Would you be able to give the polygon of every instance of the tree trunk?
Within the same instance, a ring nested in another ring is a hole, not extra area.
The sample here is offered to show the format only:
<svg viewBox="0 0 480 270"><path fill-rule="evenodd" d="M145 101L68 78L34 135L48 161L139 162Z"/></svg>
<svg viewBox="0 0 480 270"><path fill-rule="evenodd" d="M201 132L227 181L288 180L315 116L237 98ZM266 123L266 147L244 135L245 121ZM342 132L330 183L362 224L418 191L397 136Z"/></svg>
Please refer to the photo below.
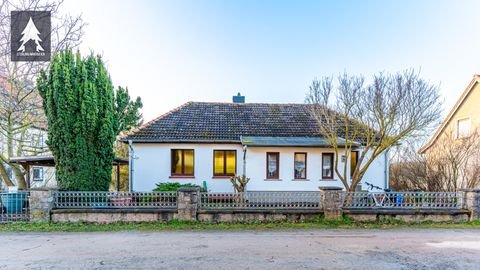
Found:
<svg viewBox="0 0 480 270"><path fill-rule="evenodd" d="M14 184L9 177L4 165L2 164L0 164L0 174L1 178L6 185L6 186L10 187L15 185Z"/></svg>
<svg viewBox="0 0 480 270"><path fill-rule="evenodd" d="M21 169L16 166L12 166L15 175L17 186L19 190L23 190L27 189L27 187L24 173L21 170Z"/></svg>

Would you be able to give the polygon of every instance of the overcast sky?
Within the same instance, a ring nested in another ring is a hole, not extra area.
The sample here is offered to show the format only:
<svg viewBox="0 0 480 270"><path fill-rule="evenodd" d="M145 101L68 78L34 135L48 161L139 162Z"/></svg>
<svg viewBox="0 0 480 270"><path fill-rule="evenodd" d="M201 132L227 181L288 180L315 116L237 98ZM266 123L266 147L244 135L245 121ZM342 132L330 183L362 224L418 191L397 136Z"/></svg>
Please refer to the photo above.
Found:
<svg viewBox="0 0 480 270"><path fill-rule="evenodd" d="M107 63L114 84L128 87L132 95L141 97L144 102L144 116L147 121L188 101L230 101L233 94L240 92L245 95L248 102L302 103L311 80L315 77L338 74L345 71L368 76L380 71L393 72L409 68L421 69L422 76L440 86L446 110L452 107L475 73L480 73L480 1L406 1L226 1L150 1L132 0L128 1L68 0L63 5L64 12L81 15L88 24L81 51L85 53L93 51L102 55Z"/></svg>

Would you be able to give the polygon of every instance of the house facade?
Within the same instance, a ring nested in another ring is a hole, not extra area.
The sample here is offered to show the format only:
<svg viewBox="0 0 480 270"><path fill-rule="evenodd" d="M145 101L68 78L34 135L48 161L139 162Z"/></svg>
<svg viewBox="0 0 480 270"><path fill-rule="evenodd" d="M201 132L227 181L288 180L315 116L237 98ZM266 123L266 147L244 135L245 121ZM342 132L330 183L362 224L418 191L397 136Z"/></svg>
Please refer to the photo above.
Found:
<svg viewBox="0 0 480 270"><path fill-rule="evenodd" d="M340 169L346 162L349 169L356 164L357 158L362 150L361 144L355 148L350 159L346 159L345 154L340 152L337 156L327 142L318 135L318 123L310 114L307 104L283 104L245 103L241 101L229 103L197 102L189 102L155 119L130 133L122 141L129 144L130 190L135 191L151 191L159 183L171 182L192 183L201 186L212 192L230 192L234 191L229 178L235 175L246 175L250 180L246 187L246 191L317 191L322 186L344 186L334 171L334 161L338 160ZM388 188L388 153L384 153L372 163L364 177L360 189L367 190L369 186L374 185L381 189Z"/></svg>
<svg viewBox="0 0 480 270"><path fill-rule="evenodd" d="M457 190L463 188L475 188L480 187L480 111L479 107L480 101L480 75L474 75L462 94L434 134L424 146L419 150L433 166L429 166L431 171L438 170L440 180L447 190ZM439 171L443 168L444 171Z"/></svg>
<svg viewBox="0 0 480 270"><path fill-rule="evenodd" d="M23 156L34 156L48 154L48 148L46 144L47 134L46 124L42 121L40 109L41 100L38 95L30 94L32 84L27 81L17 82L17 88L12 88L9 80L6 74L0 70L0 101L10 106L2 107L0 113L0 190L7 190L6 182L10 180L13 184L17 185L22 175L30 179L25 183L27 188L40 187L50 187L56 185L54 168L41 166L39 165L28 167L26 172L23 167L16 167L12 162L8 163L3 160L11 160L16 157ZM36 122L31 120L32 116L35 117ZM25 97L21 99L18 97Z"/></svg>
<svg viewBox="0 0 480 270"><path fill-rule="evenodd" d="M33 126L28 128L23 132L14 134L14 138L11 143L14 153L20 153L26 156L32 157L49 155L48 148L46 144L47 132L45 129ZM55 170L54 166L46 166L42 164L35 164L27 167L28 172L25 172L25 168L23 166L22 168L26 177L27 185L28 188L52 188L56 187ZM0 153L5 156L8 156L8 139L4 134L0 133ZM8 178L16 185L17 179L13 168L7 163L1 163L6 172ZM0 190L6 190L7 188L3 179L0 179ZM10 157L11 162L17 159L24 157ZM18 150L21 146L21 151ZM22 145L20 146L20 141Z"/></svg>

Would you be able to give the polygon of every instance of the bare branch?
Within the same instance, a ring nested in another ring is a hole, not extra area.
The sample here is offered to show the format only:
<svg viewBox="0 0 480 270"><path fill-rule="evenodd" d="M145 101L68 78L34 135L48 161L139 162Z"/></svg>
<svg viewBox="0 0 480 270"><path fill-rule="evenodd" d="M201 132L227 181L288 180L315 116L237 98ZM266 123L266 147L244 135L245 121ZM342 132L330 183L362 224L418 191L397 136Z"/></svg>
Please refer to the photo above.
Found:
<svg viewBox="0 0 480 270"><path fill-rule="evenodd" d="M359 157L358 165L349 176L349 163L345 162L342 168L338 168L339 163L335 161L335 172L348 190L354 190L356 186L362 179L371 163L380 155L404 138L421 134L428 128L437 123L441 112L441 105L439 98L438 87L430 84L424 80L412 69L392 75L381 73L374 76L369 84L365 84L364 76L351 76L345 73L338 76L337 84L334 86L329 76L319 80L315 79L309 89L306 102L312 104L311 112L319 124L319 134L327 140L336 153L344 153L347 161L353 149L361 150ZM334 94L332 105L328 106L333 94ZM327 90L321 86L326 86Z"/></svg>

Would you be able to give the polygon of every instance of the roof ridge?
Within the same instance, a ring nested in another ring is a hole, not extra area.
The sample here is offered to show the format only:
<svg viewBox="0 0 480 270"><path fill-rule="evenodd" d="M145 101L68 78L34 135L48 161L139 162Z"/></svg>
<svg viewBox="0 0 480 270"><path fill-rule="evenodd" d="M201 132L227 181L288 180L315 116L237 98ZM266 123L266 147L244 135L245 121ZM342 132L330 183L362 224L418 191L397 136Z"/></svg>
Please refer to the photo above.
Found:
<svg viewBox="0 0 480 270"><path fill-rule="evenodd" d="M189 101L192 103L214 104L226 104L239 105L256 104L275 105L310 105L312 104L302 103L278 103L260 102L245 102L239 103L241 102L235 102L209 101Z"/></svg>
<svg viewBox="0 0 480 270"><path fill-rule="evenodd" d="M138 127L131 130L123 135L119 137L119 140L123 140L130 135L138 131L151 125L165 117L193 103L195 102L191 101L187 101L187 102L170 110L163 114L145 123Z"/></svg>

